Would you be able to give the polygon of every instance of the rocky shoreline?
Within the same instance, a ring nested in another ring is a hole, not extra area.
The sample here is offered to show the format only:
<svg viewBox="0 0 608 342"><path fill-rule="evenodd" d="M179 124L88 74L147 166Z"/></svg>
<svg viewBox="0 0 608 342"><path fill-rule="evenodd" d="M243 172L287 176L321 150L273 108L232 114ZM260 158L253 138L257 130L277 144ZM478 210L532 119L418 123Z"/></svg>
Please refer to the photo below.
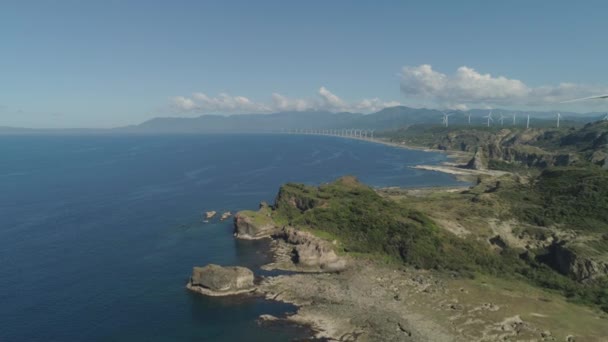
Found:
<svg viewBox="0 0 608 342"><path fill-rule="evenodd" d="M257 296L298 306L297 313L281 317L260 317L259 322L266 324L290 324L311 327L315 338L340 341L493 341L502 340L556 341L592 340L598 340L585 335L585 330L597 332L608 328L601 328L603 319L598 316L596 322L589 319L596 314L586 308L567 303L561 298L531 287L513 292L511 287L523 286L519 283L505 283L493 280L475 281L454 277L447 273L422 270L365 258L356 258L336 253L334 246L338 242L320 238L310 232L274 222L271 213L274 208L263 202L257 211L241 211L234 216L234 237L241 239L269 239L272 262L260 267L265 270L283 270L295 273L254 279L253 271L240 267L222 267L214 265L194 269L186 288L201 294L211 296L243 295ZM586 316L592 327L573 326L553 313L566 307L577 316ZM307 204L288 200L289 205L305 209Z"/></svg>

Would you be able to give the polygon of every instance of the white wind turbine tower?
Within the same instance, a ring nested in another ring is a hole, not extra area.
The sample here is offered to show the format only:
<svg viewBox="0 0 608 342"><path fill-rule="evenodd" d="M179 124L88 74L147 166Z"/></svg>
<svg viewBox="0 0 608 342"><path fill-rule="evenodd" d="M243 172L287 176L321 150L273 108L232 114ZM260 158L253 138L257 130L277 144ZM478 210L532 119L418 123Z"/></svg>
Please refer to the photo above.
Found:
<svg viewBox="0 0 608 342"><path fill-rule="evenodd" d="M504 123L504 118L505 118L503 114L501 112L500 117L499 119L500 121L502 127Z"/></svg>
<svg viewBox="0 0 608 342"><path fill-rule="evenodd" d="M606 113L606 114L603 118L604 121L608 121L608 113Z"/></svg>
<svg viewBox="0 0 608 342"><path fill-rule="evenodd" d="M442 112L443 114L443 124L444 122L446 129L449 125L449 116L453 115L453 113L450 113Z"/></svg>
<svg viewBox="0 0 608 342"><path fill-rule="evenodd" d="M559 128L560 118L561 118L561 114L558 112L556 116L557 116L557 122L556 127Z"/></svg>
<svg viewBox="0 0 608 342"><path fill-rule="evenodd" d="M374 138L373 134L375 130L374 128L372 131L371 129L370 135L370 139L373 140Z"/></svg>
<svg viewBox="0 0 608 342"><path fill-rule="evenodd" d="M492 117L492 113L491 109L489 113L486 117L485 115L484 118L487 118L487 127L490 127L490 121L493 121Z"/></svg>
<svg viewBox="0 0 608 342"><path fill-rule="evenodd" d="M467 115L468 119L468 124L470 127L471 121L471 114L470 111Z"/></svg>
<svg viewBox="0 0 608 342"><path fill-rule="evenodd" d="M530 119L530 115L528 112L527 117L526 129L529 129Z"/></svg>
<svg viewBox="0 0 608 342"><path fill-rule="evenodd" d="M513 118L513 126L517 125L516 124L516 114L515 112L512 114Z"/></svg>

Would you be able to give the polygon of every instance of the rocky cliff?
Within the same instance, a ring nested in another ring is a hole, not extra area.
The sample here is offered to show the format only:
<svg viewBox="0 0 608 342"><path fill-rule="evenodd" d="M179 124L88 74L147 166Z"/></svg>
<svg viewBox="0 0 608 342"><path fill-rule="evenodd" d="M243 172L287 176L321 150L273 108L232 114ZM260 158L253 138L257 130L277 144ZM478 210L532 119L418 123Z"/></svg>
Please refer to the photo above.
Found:
<svg viewBox="0 0 608 342"><path fill-rule="evenodd" d="M495 160L518 164L528 167L572 166L584 162L590 162L601 166L608 165L608 121L602 121L588 124L581 128L559 129L530 129L512 128L493 131L478 129L458 129L439 135L434 132L421 133L414 142L418 141L433 148L444 150L455 150L469 152L482 150L483 154L473 160L480 160L482 156L486 161ZM472 168L476 166L472 164L467 166Z"/></svg>
<svg viewBox="0 0 608 342"><path fill-rule="evenodd" d="M257 239L269 237L278 231L278 227L272 219L271 214L271 208L263 202L258 211L250 211L250 210L238 212L234 217L234 224L235 228L234 233L235 237L242 239Z"/></svg>
<svg viewBox="0 0 608 342"><path fill-rule="evenodd" d="M321 239L308 232L298 230L292 227L284 227L275 237L284 241L291 247L291 261L298 267L309 270L332 272L339 271L345 269L347 263L345 259L336 254L330 242Z"/></svg>
<svg viewBox="0 0 608 342"><path fill-rule="evenodd" d="M483 153L483 149L482 147L478 147L473 157L467 164L465 168L476 170L483 170L487 169L487 162Z"/></svg>
<svg viewBox="0 0 608 342"><path fill-rule="evenodd" d="M545 262L559 272L570 277L575 280L581 282L596 279L601 277L608 276L608 264L578 251L564 241L556 241L549 247L547 255L543 256Z"/></svg>

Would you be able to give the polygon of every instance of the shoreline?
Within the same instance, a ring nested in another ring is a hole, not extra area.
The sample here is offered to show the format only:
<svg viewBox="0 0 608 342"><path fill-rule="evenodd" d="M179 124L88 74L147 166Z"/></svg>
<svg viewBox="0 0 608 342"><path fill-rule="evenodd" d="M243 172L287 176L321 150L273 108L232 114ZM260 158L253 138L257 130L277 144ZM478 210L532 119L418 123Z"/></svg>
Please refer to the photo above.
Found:
<svg viewBox="0 0 608 342"><path fill-rule="evenodd" d="M306 328L312 332L311 339L335 341L477 341L520 340L533 341L568 340L567 336L576 336L576 340L596 340L597 334L608 331L604 318L587 307L568 302L562 296L516 280L483 275L472 278L454 276L451 272L418 269L402 264L389 263L364 257L349 257L349 267L339 272L321 272L311 273L295 271L295 273L264 277L251 295L260 296L265 299L290 304L296 307L295 313L282 315L268 322L287 323ZM589 330L566 323L571 317L584 317L597 319L588 326ZM277 258L282 257L276 250L270 250ZM564 311L570 312L565 318Z"/></svg>
<svg viewBox="0 0 608 342"><path fill-rule="evenodd" d="M286 246L282 253L280 247L268 250L274 260L260 268L291 261L293 274L263 277L252 294L270 300L291 304L297 308L296 312L265 321L287 322L311 328L314 338L344 341L455 341L530 340L536 341L585 339L600 333L608 333L608 326L602 326L603 317L587 307L569 302L560 295L515 279L508 279L486 274L476 274L470 278L451 272L425 270L357 254L348 254L349 268L336 272L324 272L306 273L291 257L297 243ZM470 180L482 175L497 177L512 173L504 171L467 169L453 162L442 161L435 165L415 165L413 169L446 173L460 180ZM396 195L408 197L436 196L439 192L456 193L469 186L396 188L385 188L389 192L394 189ZM353 137L341 137L412 150L441 153L452 159L471 157L473 153L440 150L402 144L384 140ZM446 209L446 216L432 217L439 226L459 236L457 228L467 224L472 213L465 216L449 216ZM597 318L599 323L590 322L586 327L567 324L574 317ZM464 229L462 237L471 232ZM273 236L272 241L283 242ZM276 270L286 269L271 267Z"/></svg>
<svg viewBox="0 0 608 342"><path fill-rule="evenodd" d="M462 151L446 150L434 149L422 146L404 144L392 142L382 138L363 138L347 136L314 134L307 134L293 133L299 135L307 135L326 136L338 138L348 139L383 145L401 149L439 153L445 155L449 161L444 161L437 164L427 165L423 164L414 166L411 168L431 171L440 172L452 175L458 180L468 182L473 181L475 176L484 175L490 175L497 176L509 173L508 172L491 170L485 170L465 169L456 165L467 163L474 155L474 153Z"/></svg>
<svg viewBox="0 0 608 342"><path fill-rule="evenodd" d="M415 145L411 145L399 143L392 142L387 140L383 138L363 138L348 136L331 135L315 134L310 134L292 133L291 135L306 135L325 136L339 138L362 141L372 143L380 144L393 147L427 152L434 152L444 154L448 156L448 158L453 159L465 157L472 157L473 153L461 151L457 151L436 149Z"/></svg>

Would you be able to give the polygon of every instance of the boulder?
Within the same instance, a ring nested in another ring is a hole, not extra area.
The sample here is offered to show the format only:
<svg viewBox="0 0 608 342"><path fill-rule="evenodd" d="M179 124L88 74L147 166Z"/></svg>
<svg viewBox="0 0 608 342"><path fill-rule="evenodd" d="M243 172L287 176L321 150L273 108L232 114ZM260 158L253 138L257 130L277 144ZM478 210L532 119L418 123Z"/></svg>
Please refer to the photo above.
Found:
<svg viewBox="0 0 608 342"><path fill-rule="evenodd" d="M235 266L231 267L224 267L212 264L202 267L194 267L192 275L187 285L188 289L207 295L214 296L219 296L230 295L252 291L255 289L254 284L254 275L252 271L244 267Z"/></svg>

